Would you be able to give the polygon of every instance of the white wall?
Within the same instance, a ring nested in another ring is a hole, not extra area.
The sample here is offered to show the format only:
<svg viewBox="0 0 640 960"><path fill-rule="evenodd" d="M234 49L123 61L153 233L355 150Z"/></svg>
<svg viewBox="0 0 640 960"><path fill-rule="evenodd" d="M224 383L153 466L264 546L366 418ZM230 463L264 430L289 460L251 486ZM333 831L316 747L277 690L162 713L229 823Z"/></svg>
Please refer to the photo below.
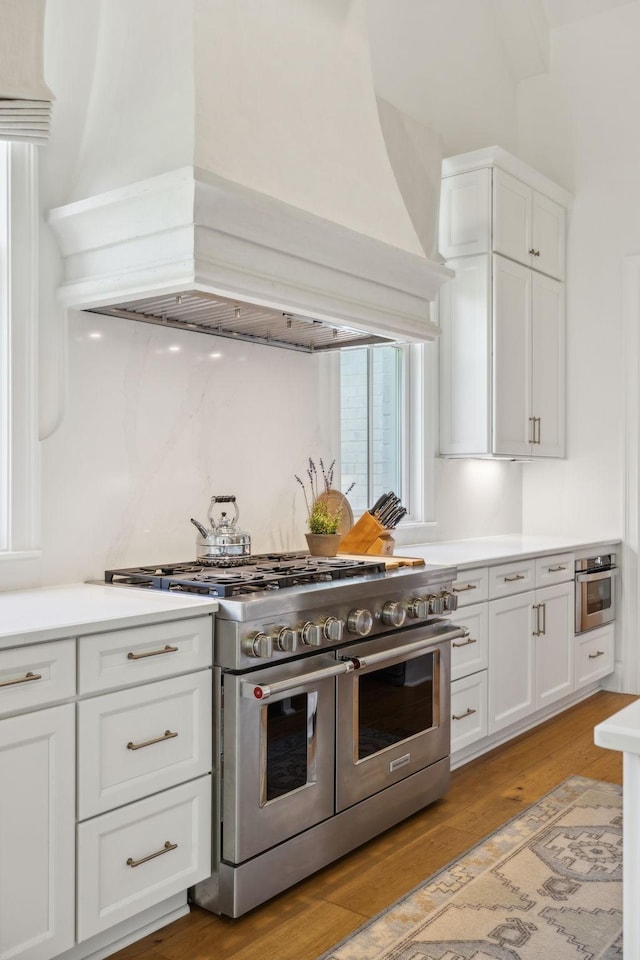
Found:
<svg viewBox="0 0 640 960"><path fill-rule="evenodd" d="M637 41L640 36L640 3L635 2L554 30L550 75L521 85L519 127L522 158L539 166L545 157L547 169L573 191L575 198L570 218L567 296L568 347L567 360L567 461L548 465L529 465L524 469L523 524L525 532L575 533L586 528L597 537L623 534L623 456L624 396L622 326L622 269L624 256L640 252L640 128L637 122L640 82Z"/></svg>
<svg viewBox="0 0 640 960"><path fill-rule="evenodd" d="M444 157L496 144L512 152L517 152L517 88L506 61L505 53L491 0L379 0L368 0L371 54L376 86L379 95L410 115L434 128L442 138Z"/></svg>

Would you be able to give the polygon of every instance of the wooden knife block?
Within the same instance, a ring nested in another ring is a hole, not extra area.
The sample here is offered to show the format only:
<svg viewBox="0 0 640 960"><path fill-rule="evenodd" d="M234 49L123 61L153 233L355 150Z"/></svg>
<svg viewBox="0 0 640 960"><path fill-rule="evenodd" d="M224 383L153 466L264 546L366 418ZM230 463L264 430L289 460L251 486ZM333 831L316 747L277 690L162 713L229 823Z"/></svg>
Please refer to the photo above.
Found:
<svg viewBox="0 0 640 960"><path fill-rule="evenodd" d="M367 554L385 556L392 556L395 545L395 541L388 530L382 526L376 518L367 511L342 538L338 547L338 552L353 554Z"/></svg>

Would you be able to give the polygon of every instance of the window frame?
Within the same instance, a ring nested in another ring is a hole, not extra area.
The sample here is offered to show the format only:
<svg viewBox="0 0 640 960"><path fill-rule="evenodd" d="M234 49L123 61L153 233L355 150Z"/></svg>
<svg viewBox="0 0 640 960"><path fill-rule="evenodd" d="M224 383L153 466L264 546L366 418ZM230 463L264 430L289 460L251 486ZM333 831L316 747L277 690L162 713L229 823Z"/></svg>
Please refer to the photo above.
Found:
<svg viewBox="0 0 640 960"><path fill-rule="evenodd" d="M435 524L434 477L434 461L437 444L437 342L430 341L423 344L396 344L404 350L404 363L401 402L402 434L401 438L402 482L401 500L409 512L393 533L397 543L417 543L423 541ZM335 418L338 440L336 447L340 449L341 400L340 393L340 359L337 355L334 377L337 384Z"/></svg>
<svg viewBox="0 0 640 960"><path fill-rule="evenodd" d="M0 316L0 561L32 558L40 555L40 450L38 436L37 373L38 263L39 210L38 201L37 148L28 143L0 142Z"/></svg>

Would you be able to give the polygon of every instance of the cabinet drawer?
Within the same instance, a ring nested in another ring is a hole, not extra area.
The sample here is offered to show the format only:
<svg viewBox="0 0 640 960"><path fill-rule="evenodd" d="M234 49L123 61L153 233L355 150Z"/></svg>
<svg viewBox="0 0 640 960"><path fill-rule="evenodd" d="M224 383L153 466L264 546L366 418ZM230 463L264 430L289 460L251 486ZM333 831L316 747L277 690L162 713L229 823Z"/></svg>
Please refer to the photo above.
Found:
<svg viewBox="0 0 640 960"><path fill-rule="evenodd" d="M212 662L213 636L212 617L207 616L166 622L79 638L79 666L78 687L80 693L100 691L156 679L209 666Z"/></svg>
<svg viewBox="0 0 640 960"><path fill-rule="evenodd" d="M466 627L469 631L469 636L452 641L451 648L451 677L453 681L486 668L488 664L488 603L482 603L469 606L452 614L450 619L452 623Z"/></svg>
<svg viewBox="0 0 640 960"><path fill-rule="evenodd" d="M0 651L0 716L37 707L74 696L76 687L75 650L76 643L74 639L56 641Z"/></svg>
<svg viewBox="0 0 640 960"><path fill-rule="evenodd" d="M82 701L78 706L79 777L78 782L78 818L82 820L208 772L211 768L212 676L208 669L194 674L171 679Z"/></svg>
<svg viewBox="0 0 640 960"><path fill-rule="evenodd" d="M535 585L535 562L533 558L519 563L503 564L489 569L489 597L493 599L507 596L533 589Z"/></svg>
<svg viewBox="0 0 640 960"><path fill-rule="evenodd" d="M488 570L486 567L464 571L454 583L452 589L458 600L458 606L464 606L482 601L488 599Z"/></svg>
<svg viewBox="0 0 640 960"><path fill-rule="evenodd" d="M81 942L208 877L211 872L211 778L206 776L199 779L80 824L77 828L78 863L77 938Z"/></svg>
<svg viewBox="0 0 640 960"><path fill-rule="evenodd" d="M471 676L451 682L451 754L487 735L487 671L483 670Z"/></svg>
<svg viewBox="0 0 640 960"><path fill-rule="evenodd" d="M537 558L535 562L535 571L536 587L542 587L566 581L573 580L574 576L575 558L573 553L567 553Z"/></svg>
<svg viewBox="0 0 640 960"><path fill-rule="evenodd" d="M614 625L609 625L575 638L576 642L575 661L575 687L579 688L597 680L611 673L614 669Z"/></svg>

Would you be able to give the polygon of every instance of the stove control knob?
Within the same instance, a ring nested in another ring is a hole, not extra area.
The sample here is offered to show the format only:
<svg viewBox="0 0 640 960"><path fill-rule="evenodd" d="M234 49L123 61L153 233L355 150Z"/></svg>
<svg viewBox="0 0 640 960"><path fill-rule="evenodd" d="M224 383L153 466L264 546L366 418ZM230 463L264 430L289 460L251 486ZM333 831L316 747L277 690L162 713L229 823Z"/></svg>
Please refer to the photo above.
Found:
<svg viewBox="0 0 640 960"><path fill-rule="evenodd" d="M446 611L455 611L458 606L458 599L457 595L448 592L444 592L445 607Z"/></svg>
<svg viewBox="0 0 640 960"><path fill-rule="evenodd" d="M439 595L434 595L429 597L429 608L431 613L438 615L444 613L445 609L445 601L443 596Z"/></svg>
<svg viewBox="0 0 640 960"><path fill-rule="evenodd" d="M373 624L373 617L369 610L353 610L348 614L347 623L347 629L352 633L362 636L367 636L371 631Z"/></svg>
<svg viewBox="0 0 640 960"><path fill-rule="evenodd" d="M297 648L297 634L295 630L285 626L275 628L273 635L273 641L276 649L283 652L295 652Z"/></svg>
<svg viewBox="0 0 640 960"><path fill-rule="evenodd" d="M258 658L271 658L273 651L272 638L262 632L258 631L249 635L241 644L242 652L249 657Z"/></svg>
<svg viewBox="0 0 640 960"><path fill-rule="evenodd" d="M406 611L400 602L388 601L382 606L382 619L384 624L396 627L400 627L404 624L406 617Z"/></svg>
<svg viewBox="0 0 640 960"><path fill-rule="evenodd" d="M343 630L343 625L342 621L333 616L329 616L324 621L322 625L323 636L327 640L333 642L338 642L342 640Z"/></svg>
<svg viewBox="0 0 640 960"><path fill-rule="evenodd" d="M409 601L407 605L407 612L410 617L416 619L423 619L427 617L429 612L429 599L426 597L416 597Z"/></svg>
<svg viewBox="0 0 640 960"><path fill-rule="evenodd" d="M323 638L323 634L322 627L309 621L308 621L301 627L300 636L304 645L318 646L322 644Z"/></svg>

